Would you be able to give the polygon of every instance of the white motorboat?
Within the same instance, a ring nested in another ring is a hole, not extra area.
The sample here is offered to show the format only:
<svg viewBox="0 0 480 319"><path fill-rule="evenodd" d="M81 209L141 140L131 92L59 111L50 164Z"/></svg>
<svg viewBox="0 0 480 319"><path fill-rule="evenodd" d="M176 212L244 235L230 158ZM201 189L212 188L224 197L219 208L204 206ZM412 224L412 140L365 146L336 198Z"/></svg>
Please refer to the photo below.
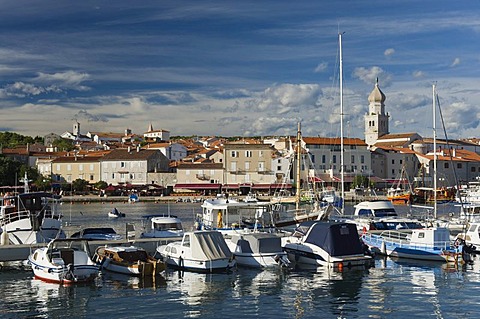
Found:
<svg viewBox="0 0 480 319"><path fill-rule="evenodd" d="M431 228L372 231L368 231L361 236L362 241L369 247L372 252L393 257L446 262L460 262L465 258L462 258L462 247L452 245L450 238L450 233L448 229L443 227L429 227Z"/></svg>
<svg viewBox="0 0 480 319"><path fill-rule="evenodd" d="M350 223L357 225L357 230L360 232L365 232L371 230L384 230L388 229L392 230L399 229L404 229L425 228L421 221L414 218L400 217L397 213L394 206L390 200L373 200L371 201L363 201L354 206L355 210L353 216L336 216L335 220Z"/></svg>
<svg viewBox="0 0 480 319"><path fill-rule="evenodd" d="M224 272L234 267L236 263L231 252L228 247L222 234L217 231L196 231L184 233L182 240L177 242L172 242L166 245L158 246L157 251L162 257L167 266L187 271L204 272L212 273L213 272Z"/></svg>
<svg viewBox="0 0 480 319"><path fill-rule="evenodd" d="M36 249L28 258L28 262L31 264L34 275L43 281L64 284L72 284L93 281L97 276L100 268L91 260L90 253L87 241L82 239L54 239L45 247Z"/></svg>
<svg viewBox="0 0 480 319"><path fill-rule="evenodd" d="M258 233L245 233L232 235L232 237L226 240L226 242L234 256L238 266L242 266L258 268L283 267L288 267L290 264L286 253L283 251L281 243L281 237L274 234L257 232Z"/></svg>
<svg viewBox="0 0 480 319"><path fill-rule="evenodd" d="M65 234L62 228L61 214L59 211L60 197L51 193L45 192L27 192L16 195L11 195L7 194L2 198L0 198L0 225L2 236L1 244L24 244L47 243L55 238L65 238Z"/></svg>
<svg viewBox="0 0 480 319"><path fill-rule="evenodd" d="M269 209L269 203L255 202L257 201L250 202L238 201L234 199L223 196L219 196L215 198L205 200L202 204L202 214L197 217L196 228L206 230L217 230L227 235L233 234L246 229L258 229L273 228L274 223L272 215Z"/></svg>
<svg viewBox="0 0 480 319"><path fill-rule="evenodd" d="M292 236L282 238L282 244L283 248L288 254L289 259L293 262L327 267L342 270L346 268L369 266L372 262L372 257L365 255L365 251L361 242L355 225L347 223L321 222L317 221L308 221L300 224L296 229Z"/></svg>
<svg viewBox="0 0 480 319"><path fill-rule="evenodd" d="M72 234L70 238L78 238L90 240L120 240L124 237L117 233L113 228L109 227L94 227L90 228L85 228L79 231Z"/></svg>
<svg viewBox="0 0 480 319"><path fill-rule="evenodd" d="M99 246L96 250L93 260L103 269L110 271L129 275L146 277L147 276L156 276L166 269L165 264L149 255L143 248L132 246L127 247L119 246Z"/></svg>
<svg viewBox="0 0 480 319"><path fill-rule="evenodd" d="M118 211L117 207L116 209L115 207L113 210L108 213L108 217L113 218L125 217L125 213Z"/></svg>
<svg viewBox="0 0 480 319"><path fill-rule="evenodd" d="M176 216L168 214L157 214L155 215L146 215L142 217L145 230L140 236L142 238L163 238L178 237L182 237L184 232L181 220Z"/></svg>

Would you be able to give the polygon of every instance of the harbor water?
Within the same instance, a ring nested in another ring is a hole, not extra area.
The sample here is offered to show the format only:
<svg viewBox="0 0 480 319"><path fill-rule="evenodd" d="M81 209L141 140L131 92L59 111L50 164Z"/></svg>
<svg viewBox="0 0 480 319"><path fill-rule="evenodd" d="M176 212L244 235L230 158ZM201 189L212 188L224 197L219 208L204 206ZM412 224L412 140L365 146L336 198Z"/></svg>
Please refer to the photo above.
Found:
<svg viewBox="0 0 480 319"><path fill-rule="evenodd" d="M250 318L254 317L273 318L480 318L480 260L466 267L455 268L439 263L427 263L380 258L375 260L375 266L365 270L347 270L341 273L328 271L323 268L283 270L260 270L239 268L227 274L200 274L168 270L161 276L154 279L142 279L108 273L103 273L91 285L65 286L46 283L33 278L31 268L20 264L5 264L0 273L0 318L172 318ZM64 222L68 223L67 234L84 227L113 227L120 233L125 232L125 223L134 223L138 233L142 232L141 215L168 212L183 219L185 228L192 227L195 213L200 213L200 204L186 203L164 204L139 202L135 204L105 203L63 205ZM126 214L125 218L109 219L107 215L113 205Z"/></svg>

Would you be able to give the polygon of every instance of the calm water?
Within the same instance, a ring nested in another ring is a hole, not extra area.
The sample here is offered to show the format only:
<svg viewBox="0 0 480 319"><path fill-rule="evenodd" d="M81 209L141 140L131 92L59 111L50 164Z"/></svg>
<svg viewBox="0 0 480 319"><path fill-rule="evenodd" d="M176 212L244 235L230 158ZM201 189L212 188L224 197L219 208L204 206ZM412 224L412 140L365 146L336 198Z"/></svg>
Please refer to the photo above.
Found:
<svg viewBox="0 0 480 319"><path fill-rule="evenodd" d="M260 271L240 268L228 274L217 274L209 275L169 271L154 281L106 273L90 285L65 287L35 280L30 269L18 267L4 267L0 274L0 318L90 318L98 317L109 318L184 318L250 318L254 317L273 318L443 318L480 318L480 261L465 269L452 269L440 264L425 264L417 262L400 262L389 259L377 259L374 267L367 270L338 273L330 273L322 269L270 270ZM121 233L126 222L136 222L137 232L141 232L140 215L168 210L167 204L146 204L138 203L133 205L123 204L115 205L127 214L125 219L118 221L107 220L107 213L112 208L112 204L64 205L64 220L74 225L93 226L112 226ZM183 219L186 226L193 224L193 215L201 211L198 204L171 204L170 211Z"/></svg>

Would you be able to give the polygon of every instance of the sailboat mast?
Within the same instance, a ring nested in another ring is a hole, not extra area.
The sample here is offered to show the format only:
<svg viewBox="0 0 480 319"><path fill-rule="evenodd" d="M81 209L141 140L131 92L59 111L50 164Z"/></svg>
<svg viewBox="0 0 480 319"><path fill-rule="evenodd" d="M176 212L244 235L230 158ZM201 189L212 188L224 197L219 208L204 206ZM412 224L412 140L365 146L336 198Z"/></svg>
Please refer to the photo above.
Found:
<svg viewBox="0 0 480 319"><path fill-rule="evenodd" d="M300 208L300 194L301 190L300 185L300 173L301 163L300 165L301 159L301 124L302 123L298 122L297 129L297 145L296 152L297 156L296 175L296 196L295 200L296 206L296 211L298 212Z"/></svg>
<svg viewBox="0 0 480 319"><path fill-rule="evenodd" d="M343 69L342 46L342 33L339 33L339 82L340 89L339 87L340 93L340 125L341 143L340 152L341 150L340 158L341 186L341 194L342 202L341 213L344 213L344 202L345 197L344 195L345 191L344 186L344 146L343 123L343 118L344 114L343 107Z"/></svg>
<svg viewBox="0 0 480 319"><path fill-rule="evenodd" d="M437 161L436 140L436 99L435 84L432 85L433 109L433 145L434 153L433 174L433 182L434 202L434 217L436 220L437 216Z"/></svg>

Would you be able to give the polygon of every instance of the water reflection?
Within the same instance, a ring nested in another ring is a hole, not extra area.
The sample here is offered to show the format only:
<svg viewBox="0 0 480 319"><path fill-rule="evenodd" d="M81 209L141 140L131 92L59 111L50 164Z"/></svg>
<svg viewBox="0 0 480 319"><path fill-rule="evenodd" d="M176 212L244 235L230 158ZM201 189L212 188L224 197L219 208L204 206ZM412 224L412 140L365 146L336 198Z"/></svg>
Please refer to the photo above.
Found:
<svg viewBox="0 0 480 319"><path fill-rule="evenodd" d="M123 289L136 289L151 288L155 289L167 286L167 282L165 277L161 274L157 276L152 276L140 277L106 271L101 274L102 279L107 286L112 286L112 289L120 290Z"/></svg>

